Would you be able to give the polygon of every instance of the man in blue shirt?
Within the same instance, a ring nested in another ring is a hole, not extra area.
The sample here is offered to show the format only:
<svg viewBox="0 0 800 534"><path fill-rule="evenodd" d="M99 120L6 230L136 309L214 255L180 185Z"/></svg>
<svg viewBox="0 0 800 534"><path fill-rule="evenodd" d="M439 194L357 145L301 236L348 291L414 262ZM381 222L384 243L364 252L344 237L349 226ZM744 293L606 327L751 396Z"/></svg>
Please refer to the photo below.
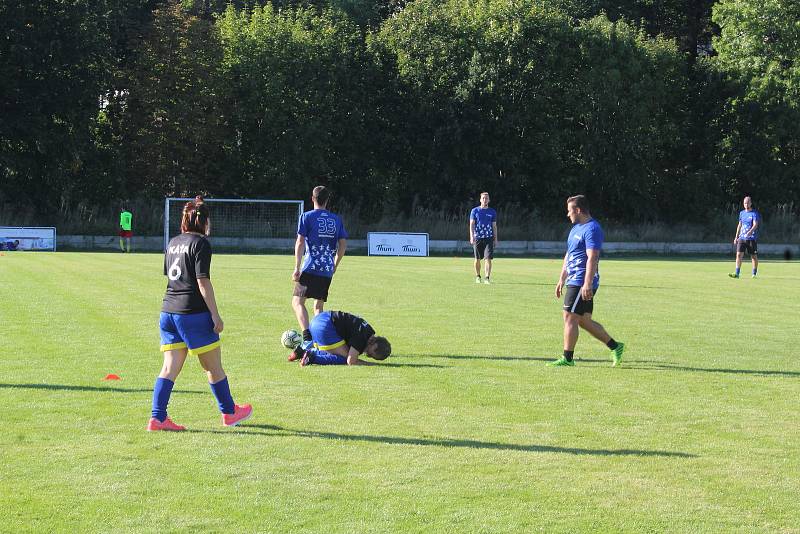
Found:
<svg viewBox="0 0 800 534"><path fill-rule="evenodd" d="M747 196L743 200L744 209L740 211L736 234L733 242L736 247L736 264L735 273L728 274L732 278L739 278L741 265L745 251L750 255L752 263L752 278L756 277L758 268L757 245L758 232L761 222L761 216L753 207L752 201L751 197Z"/></svg>
<svg viewBox="0 0 800 534"><path fill-rule="evenodd" d="M330 196L330 190L324 186L316 186L312 193L313 210L304 213L299 220L295 248L295 266L292 276L295 285L292 302L292 306L303 334L303 349L312 347L312 336L309 330L309 318L305 303L307 298L315 299L314 312L315 316L323 311L324 303L327 299L332 277L346 251L346 240L348 235L339 216L326 209ZM297 352L290 355L290 360L296 359Z"/></svg>
<svg viewBox="0 0 800 534"><path fill-rule="evenodd" d="M621 361L625 345L612 339L602 325L592 320L593 302L594 296L598 290L600 277L598 267L604 236L599 223L591 217L586 196L578 195L567 199L567 216L574 225L569 234L566 251L559 280L555 289L556 299L564 295L563 315L564 321L564 352L561 358L548 364L554 366L574 366L573 356L578 337L580 327L605 344L613 353L613 366L618 365Z"/></svg>
<svg viewBox="0 0 800 534"><path fill-rule="evenodd" d="M481 258L485 259L486 267L486 274L485 283L490 284L494 248L497 244L497 215L495 210L489 207L489 192L483 192L480 196L480 205L471 210L469 221L469 231L470 241L474 249L474 265L476 276L475 283L481 283Z"/></svg>

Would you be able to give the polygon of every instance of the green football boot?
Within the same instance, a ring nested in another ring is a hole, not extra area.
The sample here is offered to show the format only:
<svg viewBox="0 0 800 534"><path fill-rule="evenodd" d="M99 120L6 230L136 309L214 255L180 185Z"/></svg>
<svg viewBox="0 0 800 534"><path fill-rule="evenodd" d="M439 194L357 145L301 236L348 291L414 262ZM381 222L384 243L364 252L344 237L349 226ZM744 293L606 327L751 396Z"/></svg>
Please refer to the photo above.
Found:
<svg viewBox="0 0 800 534"><path fill-rule="evenodd" d="M618 341L616 349L613 350L614 354L613 355L613 361L612 366L616 366L620 364L623 356L625 344Z"/></svg>
<svg viewBox="0 0 800 534"><path fill-rule="evenodd" d="M550 362L549 362L545 365L552 366L573 366L575 365L574 361L567 360L566 358L562 357L557 360Z"/></svg>

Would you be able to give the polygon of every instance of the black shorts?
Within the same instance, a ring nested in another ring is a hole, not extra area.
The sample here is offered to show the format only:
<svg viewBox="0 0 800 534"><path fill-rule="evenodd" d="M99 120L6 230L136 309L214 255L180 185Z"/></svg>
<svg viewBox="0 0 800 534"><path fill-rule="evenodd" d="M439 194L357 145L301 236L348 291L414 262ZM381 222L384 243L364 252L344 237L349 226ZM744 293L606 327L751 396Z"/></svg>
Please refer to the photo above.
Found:
<svg viewBox="0 0 800 534"><path fill-rule="evenodd" d="M581 297L581 286L566 286L566 290L564 293L564 303L563 310L569 312L574 313L578 315L591 314L593 310L594 297L592 300L586 301ZM595 296L599 288L594 291Z"/></svg>
<svg viewBox="0 0 800 534"><path fill-rule="evenodd" d="M474 250L474 255L475 259L493 259L494 245L494 238L483 238L481 239L476 239L473 246Z"/></svg>
<svg viewBox="0 0 800 534"><path fill-rule="evenodd" d="M740 240L737 244L737 252L742 253L746 253L750 255L757 255L757 240Z"/></svg>
<svg viewBox="0 0 800 534"><path fill-rule="evenodd" d="M293 295L298 297L311 298L323 301L327 300L330 285L332 281L332 277L327 277L315 275L303 272L295 286Z"/></svg>

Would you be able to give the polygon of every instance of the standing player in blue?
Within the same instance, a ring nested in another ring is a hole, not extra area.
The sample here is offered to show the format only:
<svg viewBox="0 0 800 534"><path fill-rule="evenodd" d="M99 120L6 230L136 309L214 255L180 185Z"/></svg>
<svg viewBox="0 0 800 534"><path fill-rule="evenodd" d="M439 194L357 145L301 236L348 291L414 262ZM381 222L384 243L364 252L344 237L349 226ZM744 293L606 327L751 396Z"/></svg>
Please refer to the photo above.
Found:
<svg viewBox="0 0 800 534"><path fill-rule="evenodd" d="M594 297L599 287L599 260L604 238L603 232L598 222L591 217L586 196L578 195L567 199L567 216L574 225L569 234L566 252L559 280L555 289L556 299L564 295L563 317L564 321L564 352L561 358L548 364L554 366L574 366L573 357L580 327L605 344L613 353L613 366L618 365L621 361L625 345L612 339L602 325L592 320L593 303Z"/></svg>
<svg viewBox="0 0 800 534"><path fill-rule="evenodd" d="M358 359L360 355L364 354L376 360L385 360L391 353L391 346L386 338L375 335L374 329L362 318L342 311L321 312L311 320L310 329L314 343L314 347L304 351L302 348L301 367L313 364L322 365L371 365L372 363Z"/></svg>
<svg viewBox="0 0 800 534"><path fill-rule="evenodd" d="M292 301L292 305L303 336L302 349L309 349L312 345L312 336L309 330L309 317L305 303L307 298L315 298L314 309L315 316L322 312L333 276L346 250L346 240L348 235L339 216L326 209L330 196L330 190L324 186L318 186L313 189L312 196L314 210L304 213L299 220L295 250L295 267L291 278L295 283ZM301 357L299 351L294 351L289 356L289 360L293 361Z"/></svg>
<svg viewBox="0 0 800 534"><path fill-rule="evenodd" d="M476 276L475 283L481 283L481 267L480 260L485 258L485 283L489 285L492 268L493 253L498 241L497 232L497 212L489 206L490 199L488 191L480 194L480 205L471 209L469 221L469 230L470 242L474 249L474 265Z"/></svg>
<svg viewBox="0 0 800 534"><path fill-rule="evenodd" d="M733 278L739 278L742 260L745 252L750 255L752 263L752 277L756 279L758 267L757 246L758 230L761 223L761 217L758 211L753 208L751 197L747 196L743 200L744 209L740 211L736 234L733 242L736 247L736 261L735 272L728 275Z"/></svg>
<svg viewBox="0 0 800 534"><path fill-rule="evenodd" d="M147 426L147 431L183 431L185 427L174 423L167 415L167 407L174 384L189 354L197 356L208 377L210 387L217 400L224 426L235 426L252 416L252 405L236 405L232 398L226 374L221 364L220 334L224 325L218 311L213 287L210 280L211 247L207 237L209 229L209 212L199 195L194 202L187 202L183 210L181 224L181 234L170 240L165 254L164 274L169 278L160 317L161 346L164 356L163 367L155 383L152 402L152 416Z"/></svg>

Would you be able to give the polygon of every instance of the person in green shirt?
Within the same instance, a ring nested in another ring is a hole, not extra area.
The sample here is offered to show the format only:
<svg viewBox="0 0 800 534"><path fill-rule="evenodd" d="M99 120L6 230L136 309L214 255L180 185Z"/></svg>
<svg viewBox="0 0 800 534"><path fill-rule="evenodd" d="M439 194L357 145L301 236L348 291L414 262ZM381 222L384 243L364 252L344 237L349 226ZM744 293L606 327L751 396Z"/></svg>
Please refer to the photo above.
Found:
<svg viewBox="0 0 800 534"><path fill-rule="evenodd" d="M132 214L125 206L121 207L119 227L120 227L119 234L119 242L120 248L123 253L127 252L131 253L132 223ZM126 249L124 245L127 245L127 251Z"/></svg>

